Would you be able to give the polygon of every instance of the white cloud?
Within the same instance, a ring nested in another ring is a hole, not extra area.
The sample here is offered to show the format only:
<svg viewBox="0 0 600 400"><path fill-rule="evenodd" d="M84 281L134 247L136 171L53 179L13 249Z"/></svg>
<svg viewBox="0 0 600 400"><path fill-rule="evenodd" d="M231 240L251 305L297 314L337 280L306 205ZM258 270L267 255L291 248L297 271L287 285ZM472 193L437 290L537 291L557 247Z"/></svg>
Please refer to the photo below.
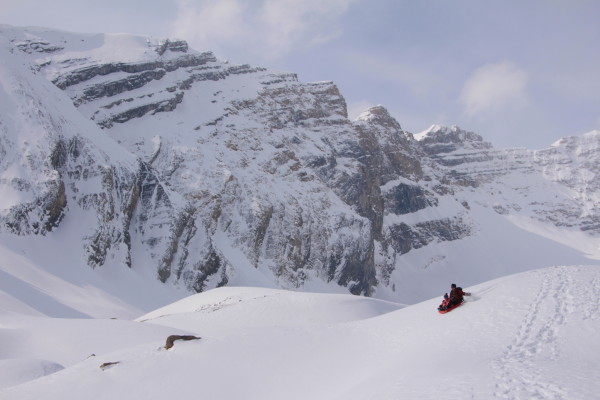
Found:
<svg viewBox="0 0 600 400"><path fill-rule="evenodd" d="M345 55L347 65L360 73L370 77L375 77L380 81L385 81L390 88L395 87L402 87L394 90L409 90L411 95L417 97L421 100L429 99L432 96L440 96L445 95L447 85L444 85L443 80L439 75L421 66L391 59L388 55L378 57L365 53L354 52Z"/></svg>
<svg viewBox="0 0 600 400"><path fill-rule="evenodd" d="M476 69L465 83L460 96L460 100L464 108L464 112L468 118L473 118L491 115L497 115L509 110L524 106L528 104L528 97L526 91L528 77L526 73L511 62L505 61L494 64L488 64Z"/></svg>
<svg viewBox="0 0 600 400"><path fill-rule="evenodd" d="M265 0L260 11L259 18L267 30L266 41L275 52L287 52L295 45L302 42L311 45L328 41L338 36L341 32L336 22L347 11L350 4L357 0Z"/></svg>
<svg viewBox="0 0 600 400"><path fill-rule="evenodd" d="M339 21L352 3L360 0L215 0L177 0L178 15L171 25L172 35L188 40L197 50L210 50L221 51L225 49L239 53L254 53L268 59L283 57L298 46L309 46L332 40L340 34Z"/></svg>
<svg viewBox="0 0 600 400"><path fill-rule="evenodd" d="M219 49L221 45L234 40L242 35L246 28L244 18L246 10L244 4L239 0L200 1L186 0L177 0L178 14L175 21L171 24L171 34L175 36L189 41L199 50Z"/></svg>

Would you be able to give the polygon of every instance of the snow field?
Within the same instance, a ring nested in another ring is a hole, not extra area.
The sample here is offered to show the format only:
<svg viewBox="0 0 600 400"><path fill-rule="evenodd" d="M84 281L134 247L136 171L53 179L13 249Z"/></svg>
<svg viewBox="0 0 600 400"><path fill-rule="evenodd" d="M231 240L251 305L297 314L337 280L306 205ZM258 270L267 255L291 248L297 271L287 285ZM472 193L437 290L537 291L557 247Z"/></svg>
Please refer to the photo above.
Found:
<svg viewBox="0 0 600 400"><path fill-rule="evenodd" d="M158 399L197 396L215 399L392 399L408 398L431 399L447 398L504 399L593 399L599 391L597 355L600 351L600 269L594 265L546 268L501 278L464 289L473 293L465 305L445 315L438 314L436 309L441 297L406 307L387 302L345 295L328 295L253 288L222 288L195 295L140 317L137 322L103 320L95 326L97 336L87 344L90 348L123 336L115 327L119 326L132 334L121 346L74 364L54 374L0 391L1 399L68 398L114 399L126 393L129 399ZM203 337L199 341L177 342L170 351L162 348L167 333L185 332ZM138 330L144 330L147 340L133 344L130 340ZM73 330L70 320L58 320L56 329L64 323L65 330ZM98 366L108 361L121 362L103 371Z"/></svg>

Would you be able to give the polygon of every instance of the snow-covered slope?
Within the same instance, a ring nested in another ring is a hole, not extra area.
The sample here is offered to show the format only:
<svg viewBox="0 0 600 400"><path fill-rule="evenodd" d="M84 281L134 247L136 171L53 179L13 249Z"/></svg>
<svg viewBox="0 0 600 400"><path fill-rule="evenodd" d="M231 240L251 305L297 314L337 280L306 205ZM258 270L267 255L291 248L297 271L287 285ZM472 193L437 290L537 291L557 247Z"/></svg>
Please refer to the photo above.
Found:
<svg viewBox="0 0 600 400"><path fill-rule="evenodd" d="M380 301L346 295L325 295L252 288L220 288L196 295L141 317L137 322L111 320L79 321L15 316L1 321L12 330L2 330L3 353L9 351L15 359L0 361L0 367L14 377L18 371L33 378L43 366L60 364L67 368L51 375L0 391L0 399L121 398L125 393L128 399L152 399L200 397L215 399L438 399L442 398L509 399L594 399L600 390L598 356L600 348L600 269L593 266L568 266L542 269L505 277L467 288L472 294L465 305L443 316L435 311L441 297L406 307ZM163 348L166 335L184 333L203 337L199 340L179 341L169 351ZM100 364L118 362L101 370ZM12 383L5 378L3 384L8 387Z"/></svg>
<svg viewBox="0 0 600 400"><path fill-rule="evenodd" d="M187 295L187 292L176 290L161 283L152 276L114 265L95 270L88 268L73 268L84 262L78 253L64 252L63 245L65 238L13 237L3 236L0 245L0 315L10 315L14 313L22 313L27 315L60 318L121 318L132 319L151 309L169 303ZM67 240L78 242L81 238L71 235Z"/></svg>

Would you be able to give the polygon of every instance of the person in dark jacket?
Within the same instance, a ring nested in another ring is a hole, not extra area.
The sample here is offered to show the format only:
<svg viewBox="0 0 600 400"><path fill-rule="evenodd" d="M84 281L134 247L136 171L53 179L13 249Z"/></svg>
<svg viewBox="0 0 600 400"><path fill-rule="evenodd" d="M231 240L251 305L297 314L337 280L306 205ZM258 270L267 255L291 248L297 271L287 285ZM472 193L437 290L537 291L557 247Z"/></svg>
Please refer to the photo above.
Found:
<svg viewBox="0 0 600 400"><path fill-rule="evenodd" d="M469 295L467 293L463 292L462 288L458 287L457 286L455 283L451 284L451 291L450 291L448 308L452 307L463 302L464 298L465 295Z"/></svg>
<svg viewBox="0 0 600 400"><path fill-rule="evenodd" d="M444 300L438 308L439 311L444 311L453 307L463 302L464 300L464 296L470 296L470 293L466 293L459 287L453 283L451 286L450 296L446 293L444 296Z"/></svg>

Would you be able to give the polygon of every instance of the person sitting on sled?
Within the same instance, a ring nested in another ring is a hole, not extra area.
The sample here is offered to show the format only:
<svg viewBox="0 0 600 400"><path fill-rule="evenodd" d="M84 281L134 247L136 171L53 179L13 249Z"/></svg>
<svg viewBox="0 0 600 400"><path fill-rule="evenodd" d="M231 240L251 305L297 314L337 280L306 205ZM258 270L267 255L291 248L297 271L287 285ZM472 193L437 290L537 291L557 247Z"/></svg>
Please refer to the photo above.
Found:
<svg viewBox="0 0 600 400"><path fill-rule="evenodd" d="M471 294L463 292L462 288L458 287L454 282L451 286L450 296L446 293L444 296L444 300L438 308L441 311L446 310L455 306L463 302L463 296L468 296Z"/></svg>
<svg viewBox="0 0 600 400"><path fill-rule="evenodd" d="M453 307L463 302L464 299L463 296L469 296L472 294L470 293L466 293L462 291L462 288L458 287L456 287L456 283L454 283L449 287L451 288L450 293L450 301L448 304L448 308Z"/></svg>
<svg viewBox="0 0 600 400"><path fill-rule="evenodd" d="M445 293L444 295L444 299L441 304L438 308L438 310L445 310L448 306L450 300L448 294L449 293Z"/></svg>
<svg viewBox="0 0 600 400"><path fill-rule="evenodd" d="M450 308L463 302L464 298L466 294L460 287L457 287L455 283L451 284L451 289L449 298L449 302L447 307Z"/></svg>

